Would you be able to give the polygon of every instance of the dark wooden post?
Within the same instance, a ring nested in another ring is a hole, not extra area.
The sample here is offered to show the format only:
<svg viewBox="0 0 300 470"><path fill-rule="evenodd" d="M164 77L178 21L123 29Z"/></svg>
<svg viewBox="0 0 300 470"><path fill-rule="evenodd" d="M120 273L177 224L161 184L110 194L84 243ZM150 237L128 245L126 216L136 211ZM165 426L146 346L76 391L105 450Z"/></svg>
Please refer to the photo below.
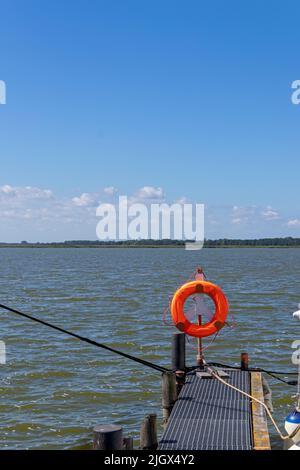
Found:
<svg viewBox="0 0 300 470"><path fill-rule="evenodd" d="M156 414L152 414L145 416L145 417L142 423L140 433L140 449L145 450L156 450L158 445L157 438L157 433Z"/></svg>
<svg viewBox="0 0 300 470"><path fill-rule="evenodd" d="M172 368L174 371L185 370L185 333L174 333L172 339Z"/></svg>
<svg viewBox="0 0 300 470"><path fill-rule="evenodd" d="M175 372L176 377L177 395L178 396L185 382L185 378L186 372L185 374L186 362L186 337L185 333L174 333L172 339L172 368Z"/></svg>
<svg viewBox="0 0 300 470"><path fill-rule="evenodd" d="M249 364L249 357L247 352L242 352L241 355L241 369L244 370L248 370Z"/></svg>
<svg viewBox="0 0 300 470"><path fill-rule="evenodd" d="M164 428L166 427L168 420L175 402L177 398L176 377L174 372L167 371L162 374L162 395L163 417L163 424Z"/></svg>
<svg viewBox="0 0 300 470"><path fill-rule="evenodd" d="M122 427L117 425L99 425L94 428L93 433L94 431L93 449L98 450L122 450L123 444Z"/></svg>
<svg viewBox="0 0 300 470"><path fill-rule="evenodd" d="M133 450L133 438L131 437L127 437L123 438L123 450Z"/></svg>
<svg viewBox="0 0 300 470"><path fill-rule="evenodd" d="M186 376L186 372L184 371L177 371L175 372L176 384L176 399L179 395L181 390L185 383Z"/></svg>

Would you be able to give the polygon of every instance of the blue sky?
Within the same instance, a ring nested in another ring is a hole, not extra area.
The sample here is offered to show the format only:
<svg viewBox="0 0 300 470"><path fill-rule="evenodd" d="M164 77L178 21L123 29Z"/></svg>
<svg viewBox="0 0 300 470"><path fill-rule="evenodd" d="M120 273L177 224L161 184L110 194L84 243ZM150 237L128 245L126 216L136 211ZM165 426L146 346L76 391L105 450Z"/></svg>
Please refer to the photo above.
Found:
<svg viewBox="0 0 300 470"><path fill-rule="evenodd" d="M111 186L113 195L123 194L144 200L150 195L171 202L183 199L206 204L206 237L300 236L299 179L300 174L299 149L300 107L291 103L291 83L300 78L300 64L298 48L300 41L299 19L300 7L298 1L193 1L159 0L63 1L1 0L0 57L0 77L7 85L7 105L0 105L0 241L15 241L25 239L42 241L81 238L95 238L95 202L109 200Z"/></svg>

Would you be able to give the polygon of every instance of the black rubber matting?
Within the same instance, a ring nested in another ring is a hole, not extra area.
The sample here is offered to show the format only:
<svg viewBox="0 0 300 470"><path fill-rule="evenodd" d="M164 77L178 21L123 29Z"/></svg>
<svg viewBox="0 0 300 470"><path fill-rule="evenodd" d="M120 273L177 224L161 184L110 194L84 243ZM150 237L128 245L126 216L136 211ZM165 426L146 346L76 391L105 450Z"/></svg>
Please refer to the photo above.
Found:
<svg viewBox="0 0 300 470"><path fill-rule="evenodd" d="M200 379L195 372L187 374L185 384L172 411L167 427L159 443L158 449L163 450L249 450L253 449L252 440L250 399L226 386L215 379ZM250 394L250 374L246 371L225 370L229 375L227 382Z"/></svg>

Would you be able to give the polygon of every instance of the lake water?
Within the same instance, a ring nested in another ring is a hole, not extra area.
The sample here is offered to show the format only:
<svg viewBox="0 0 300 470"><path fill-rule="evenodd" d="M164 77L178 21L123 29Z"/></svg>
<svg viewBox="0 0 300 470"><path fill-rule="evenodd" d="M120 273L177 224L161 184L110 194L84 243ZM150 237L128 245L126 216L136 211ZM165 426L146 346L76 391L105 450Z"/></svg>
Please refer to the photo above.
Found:
<svg viewBox="0 0 300 470"><path fill-rule="evenodd" d="M292 319L292 313L300 300L299 282L300 276L300 249L207 249L192 252L177 248L141 249L118 248L92 249L71 249L0 249L0 302L80 334L165 366L170 367L170 341L175 328L164 324L162 320L164 307L168 304L168 296L188 278L198 264L203 265L209 279L222 287L228 298L237 325L234 329L224 328L214 343L206 352L206 360L239 364L240 351L249 351L251 365L278 370L296 370L291 361L291 343L299 338L300 323ZM141 421L145 414L156 412L160 421L161 388L160 373L94 347L13 314L1 311L0 340L6 341L7 363L0 366L0 449L69 449L89 447L92 440L92 426L104 423L117 423L122 425L126 434L134 437L136 446ZM271 380L275 417L281 425L294 404L296 388ZM195 365L194 340L188 348L188 365ZM277 448L281 446L270 424L273 445Z"/></svg>

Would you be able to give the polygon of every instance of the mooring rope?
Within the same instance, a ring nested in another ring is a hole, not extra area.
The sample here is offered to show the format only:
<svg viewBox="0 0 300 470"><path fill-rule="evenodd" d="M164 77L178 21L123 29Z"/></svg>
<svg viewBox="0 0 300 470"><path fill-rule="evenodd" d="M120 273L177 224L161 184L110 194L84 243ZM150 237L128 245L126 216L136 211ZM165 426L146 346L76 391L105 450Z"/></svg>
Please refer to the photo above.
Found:
<svg viewBox="0 0 300 470"><path fill-rule="evenodd" d="M226 386L238 392L256 402L260 404L265 410L281 439L284 440L291 439L296 436L296 435L300 430L300 424L298 425L292 433L287 435L283 435L278 426L270 411L265 403L255 397L227 382L219 376L218 371L215 370L207 364L204 359L204 365L208 366L207 367L208 372L219 381Z"/></svg>
<svg viewBox="0 0 300 470"><path fill-rule="evenodd" d="M0 304L0 308L16 314L56 330L80 340L87 343L106 350L124 357L128 359L161 372L171 372L171 370L159 365L150 362L132 355L120 351L98 342L82 336L72 332L30 315L25 313L2 304Z"/></svg>

